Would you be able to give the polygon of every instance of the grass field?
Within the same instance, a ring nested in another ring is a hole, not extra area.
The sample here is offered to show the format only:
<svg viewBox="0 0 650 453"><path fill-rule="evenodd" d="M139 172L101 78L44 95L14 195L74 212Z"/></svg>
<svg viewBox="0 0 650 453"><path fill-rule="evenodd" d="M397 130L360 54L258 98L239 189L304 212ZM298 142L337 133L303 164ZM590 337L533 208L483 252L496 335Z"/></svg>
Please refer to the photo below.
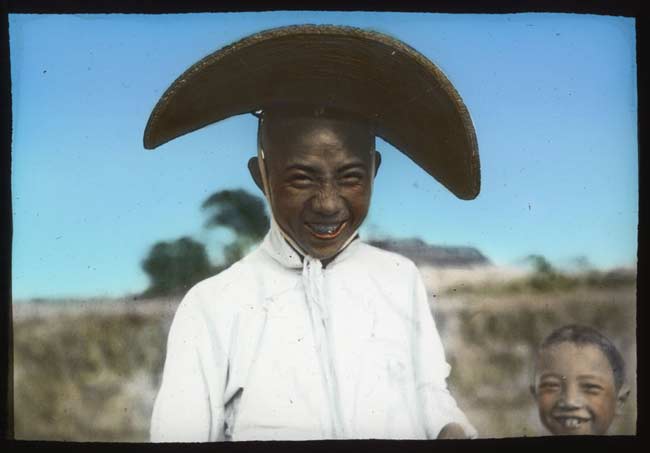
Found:
<svg viewBox="0 0 650 453"><path fill-rule="evenodd" d="M141 300L107 300L24 303L14 303L14 377L15 435L17 439L147 442L149 420L163 365L167 332L179 298ZM603 331L619 346L626 360L632 392L624 413L615 422L610 434L635 434L636 398L635 285L624 285L613 288L577 287L570 290L544 292L520 290L512 294L496 291L480 292L480 279L473 279L473 291L457 292L448 289L463 282L463 276L455 273L456 280L447 280L447 289L432 297L432 308L453 371L448 382L459 404L484 437L534 436L544 434L539 424L529 389L532 353L544 336L557 327L576 322L591 325ZM425 280L439 284L442 277L431 270Z"/></svg>

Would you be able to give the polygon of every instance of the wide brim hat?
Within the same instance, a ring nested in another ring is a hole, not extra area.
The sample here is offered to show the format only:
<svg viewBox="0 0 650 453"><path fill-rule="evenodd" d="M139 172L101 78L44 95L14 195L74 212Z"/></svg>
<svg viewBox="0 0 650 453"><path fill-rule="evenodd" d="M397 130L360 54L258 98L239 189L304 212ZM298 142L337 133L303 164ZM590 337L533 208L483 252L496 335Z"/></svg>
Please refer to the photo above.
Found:
<svg viewBox="0 0 650 453"><path fill-rule="evenodd" d="M404 43L387 35L351 27L324 25L299 25L272 29L248 36L211 54L197 62L176 79L163 95L151 113L144 135L144 148L153 149L173 139L234 115L263 111L279 104L312 105L349 112L371 121L376 134L402 152L461 199L474 199L480 191L480 169L477 141L470 115L459 94L441 70L424 56Z"/></svg>

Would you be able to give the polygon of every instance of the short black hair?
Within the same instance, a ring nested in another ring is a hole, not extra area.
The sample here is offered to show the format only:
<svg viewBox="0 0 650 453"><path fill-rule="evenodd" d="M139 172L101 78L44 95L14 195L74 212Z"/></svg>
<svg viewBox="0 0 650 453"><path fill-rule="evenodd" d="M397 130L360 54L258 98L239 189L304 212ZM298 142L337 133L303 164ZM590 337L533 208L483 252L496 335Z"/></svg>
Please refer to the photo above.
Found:
<svg viewBox="0 0 650 453"><path fill-rule="evenodd" d="M625 364L622 356L616 347L608 338L592 327L582 325L572 324L557 329L547 336L540 348L540 352L553 345L566 342L578 345L593 345L599 348L603 353L607 359L613 372L616 389L619 390L625 381Z"/></svg>

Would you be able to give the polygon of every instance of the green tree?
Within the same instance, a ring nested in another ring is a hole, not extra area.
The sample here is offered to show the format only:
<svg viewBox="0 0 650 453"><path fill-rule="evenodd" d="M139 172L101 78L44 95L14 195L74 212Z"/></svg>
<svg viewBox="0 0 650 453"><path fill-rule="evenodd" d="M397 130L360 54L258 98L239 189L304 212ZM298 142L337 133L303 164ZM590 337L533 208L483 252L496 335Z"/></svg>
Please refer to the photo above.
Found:
<svg viewBox="0 0 650 453"><path fill-rule="evenodd" d="M266 213L263 199L242 189L218 191L207 198L202 204L202 210L209 212L209 214L204 226L208 228L221 227L231 230L235 235L235 240L231 243L224 247L224 253L225 267L242 258L251 247L262 240L269 228L269 218Z"/></svg>
<svg viewBox="0 0 650 453"><path fill-rule="evenodd" d="M153 296L171 294L186 291L197 282L213 274L215 270L210 263L204 245L188 237L183 237L172 241L167 242L163 241L158 242L152 246L148 254L142 262L142 267L150 280L150 287L145 291L144 296Z"/></svg>
<svg viewBox="0 0 650 453"><path fill-rule="evenodd" d="M530 262L532 266L535 273L542 276L549 276L554 274L555 270L551 264L544 256L540 255L531 254L526 257L526 261Z"/></svg>
<svg viewBox="0 0 650 453"><path fill-rule="evenodd" d="M580 255L573 258L572 263L575 268L580 272L587 273L593 271L593 266L588 257L584 255Z"/></svg>
<svg viewBox="0 0 650 453"><path fill-rule="evenodd" d="M206 228L222 227L231 230L235 236L234 241L224 247L224 263L220 266L212 266L204 245L188 237L184 237L171 241L160 241L153 245L140 265L150 279L149 287L142 296L155 296L179 293L186 291L197 282L219 272L241 258L250 248L264 237L269 227L269 219L265 212L264 200L241 189L236 190L223 190L214 193L202 203L201 209L210 213L205 223Z"/></svg>
<svg viewBox="0 0 650 453"><path fill-rule="evenodd" d="M526 259L532 264L534 272L528 281L533 290L543 292L559 290L566 290L571 289L577 286L577 280L568 277L554 268L550 262L543 255L529 255Z"/></svg>

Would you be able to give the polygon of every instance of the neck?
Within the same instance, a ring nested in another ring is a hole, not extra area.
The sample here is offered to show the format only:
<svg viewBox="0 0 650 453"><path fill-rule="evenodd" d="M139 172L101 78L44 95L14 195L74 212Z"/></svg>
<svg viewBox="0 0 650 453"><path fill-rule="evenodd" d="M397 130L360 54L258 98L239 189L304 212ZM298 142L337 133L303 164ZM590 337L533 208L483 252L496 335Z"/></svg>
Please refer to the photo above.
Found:
<svg viewBox="0 0 650 453"><path fill-rule="evenodd" d="M288 234L284 232L280 226L273 220L272 222L279 232L284 240L299 257L301 262L304 262L304 258L306 254L288 235ZM321 263L323 268L325 268L341 254L347 247L351 243L360 236L355 232L349 240L344 244L342 248L333 255L329 257L325 258L320 258Z"/></svg>
<svg viewBox="0 0 650 453"><path fill-rule="evenodd" d="M330 257L320 259L323 269L324 269L340 255L348 246L344 246L343 248ZM298 250L294 247L290 241L287 241L290 247L299 255L301 262L304 261L304 254L302 251ZM349 245L355 239L359 237L358 234L354 234L351 240L346 244Z"/></svg>

